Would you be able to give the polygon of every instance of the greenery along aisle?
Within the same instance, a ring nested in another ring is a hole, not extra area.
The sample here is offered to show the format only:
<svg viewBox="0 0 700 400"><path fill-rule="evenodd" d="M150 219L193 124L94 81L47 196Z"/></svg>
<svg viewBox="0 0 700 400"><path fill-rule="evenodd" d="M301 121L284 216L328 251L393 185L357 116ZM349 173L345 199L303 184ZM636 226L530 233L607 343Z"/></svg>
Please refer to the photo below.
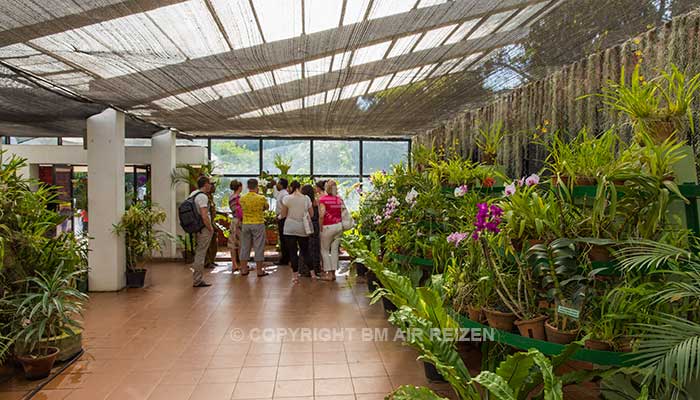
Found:
<svg viewBox="0 0 700 400"><path fill-rule="evenodd" d="M85 279L87 267L87 241L76 238L72 233L56 233L56 227L66 218L53 211L56 201L55 188L44 185L34 180L22 178L18 173L26 164L25 160L16 157L4 158L4 153L0 152L2 163L0 167L0 294L0 333L3 337L0 349L0 360L4 360L8 355L16 354L25 366L27 376L37 378L46 375L58 354L51 348L57 345L61 335L74 336L80 334L80 324L76 319L87 296L75 290L77 279ZM32 366L27 370L27 363L33 365L35 361L42 361L44 367L40 372Z"/></svg>
<svg viewBox="0 0 700 400"><path fill-rule="evenodd" d="M563 345L579 341L586 347L568 355L578 359L598 360L596 369L560 379L563 387L598 374L602 379L595 387L605 399L684 398L700 392L700 310L698 253L700 246L698 232L687 228L697 225L697 210L683 194L696 192L691 154L680 133L693 128L693 106L700 77L687 78L674 67L646 83L634 72L631 84L623 79L610 85L602 96L629 120L635 134L631 144L621 141L623 127L613 127L595 134L584 129L574 134L555 132L541 140L549 155L542 172L510 180L497 167L459 159L453 149L415 148L411 166L396 165L390 172L372 175L373 191L364 195L358 215L359 226L344 242L350 254L373 270L381 286L374 296L382 296L398 307L390 319L403 329L451 328L463 317L505 332L497 338L513 337L515 332L529 339L525 342L553 354L547 342ZM456 350L461 344L443 338L436 343L408 340L450 382L460 398L473 399L470 379ZM479 145L490 163L503 129L499 126L482 128L484 139ZM480 381L497 399L526 398L529 391L509 391L500 383L497 390ZM424 390L405 388L395 392L394 398L433 398ZM481 369L499 374L496 362ZM641 104L648 108L646 115L634 114ZM548 376L548 367L538 364L536 370ZM531 351L517 357L538 357ZM559 390L552 391L551 398L559 398ZM493 383L499 379L485 373Z"/></svg>

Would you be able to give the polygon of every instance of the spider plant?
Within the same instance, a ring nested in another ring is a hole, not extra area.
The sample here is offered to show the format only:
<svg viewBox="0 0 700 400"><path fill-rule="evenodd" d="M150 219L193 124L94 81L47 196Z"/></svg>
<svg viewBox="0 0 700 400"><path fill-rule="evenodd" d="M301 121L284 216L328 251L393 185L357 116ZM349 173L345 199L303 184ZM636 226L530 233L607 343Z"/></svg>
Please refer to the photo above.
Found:
<svg viewBox="0 0 700 400"><path fill-rule="evenodd" d="M47 355L54 340L64 334L73 335L75 331L81 328L81 323L76 318L81 312L84 303L87 299L87 295L75 289L75 279L85 271L80 270L69 272L62 265L50 274L39 273L35 276L25 280L26 290L3 301L16 311L12 320L13 330L13 341L22 345L27 354L40 356Z"/></svg>

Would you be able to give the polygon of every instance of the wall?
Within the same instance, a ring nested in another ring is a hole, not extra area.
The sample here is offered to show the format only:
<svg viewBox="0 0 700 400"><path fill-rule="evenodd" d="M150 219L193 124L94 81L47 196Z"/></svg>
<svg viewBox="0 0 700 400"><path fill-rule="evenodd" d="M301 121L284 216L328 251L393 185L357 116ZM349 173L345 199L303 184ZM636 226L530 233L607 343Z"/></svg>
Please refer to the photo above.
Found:
<svg viewBox="0 0 700 400"><path fill-rule="evenodd" d="M28 164L60 164L87 165L87 151L81 146L30 145L3 145L2 149L7 151L5 157L9 157L13 154L27 159ZM194 146L181 146L176 148L176 157L177 163L186 164L205 164L208 160L207 148ZM125 163L136 165L151 165L151 147L126 147L125 152Z"/></svg>
<svg viewBox="0 0 700 400"><path fill-rule="evenodd" d="M497 121L503 121L506 130L517 133L508 138L498 157L499 163L506 166L508 173L512 176L521 176L538 170L546 156L543 147L533 144L536 132L541 140L556 130L575 132L585 126L595 132L605 130L613 124L623 124L621 120L609 112L595 96L577 100L582 95L599 92L608 80L619 80L622 65L628 71L632 71L638 56L642 57L642 72L647 78L657 75L654 71L666 67L672 63L692 74L700 72L700 10L676 18L662 26L651 30L618 46L594 54L573 64L567 65L543 79L535 81L504 94L484 107L467 110L437 128L417 136L415 142L427 146L448 147L455 143L460 154L466 158L478 159L479 155L474 140L478 131L479 121L485 127ZM627 140L630 136L629 129L623 129L623 135ZM539 131L544 125L547 120L546 133Z"/></svg>

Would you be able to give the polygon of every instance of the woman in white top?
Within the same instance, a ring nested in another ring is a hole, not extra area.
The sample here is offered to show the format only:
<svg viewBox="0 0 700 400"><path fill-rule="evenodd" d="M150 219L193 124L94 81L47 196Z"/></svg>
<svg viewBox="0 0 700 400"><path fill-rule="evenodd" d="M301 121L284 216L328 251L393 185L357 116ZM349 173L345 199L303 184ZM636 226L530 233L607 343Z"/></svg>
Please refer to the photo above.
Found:
<svg viewBox="0 0 700 400"><path fill-rule="evenodd" d="M292 267L293 271L293 283L299 283L299 251L305 263L309 263L310 259L308 251L309 232L308 234L305 220L308 220L308 226L312 226L310 217L313 216L313 207L310 199L300 191L300 183L294 180L289 187L290 194L283 199L282 204L281 216L285 219L284 229L285 243Z"/></svg>

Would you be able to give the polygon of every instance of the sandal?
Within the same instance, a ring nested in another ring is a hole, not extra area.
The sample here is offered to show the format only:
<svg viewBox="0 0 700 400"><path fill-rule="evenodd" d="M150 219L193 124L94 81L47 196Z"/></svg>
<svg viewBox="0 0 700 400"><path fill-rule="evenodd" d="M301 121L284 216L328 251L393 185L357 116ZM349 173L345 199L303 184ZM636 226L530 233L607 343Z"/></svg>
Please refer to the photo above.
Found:
<svg viewBox="0 0 700 400"><path fill-rule="evenodd" d="M297 284L299 284L299 275L298 273L294 273L292 280L292 283L296 285Z"/></svg>
<svg viewBox="0 0 700 400"><path fill-rule="evenodd" d="M269 273L264 271L262 271L264 272L260 274L259 272L257 275L257 277L263 277L269 275Z"/></svg>

